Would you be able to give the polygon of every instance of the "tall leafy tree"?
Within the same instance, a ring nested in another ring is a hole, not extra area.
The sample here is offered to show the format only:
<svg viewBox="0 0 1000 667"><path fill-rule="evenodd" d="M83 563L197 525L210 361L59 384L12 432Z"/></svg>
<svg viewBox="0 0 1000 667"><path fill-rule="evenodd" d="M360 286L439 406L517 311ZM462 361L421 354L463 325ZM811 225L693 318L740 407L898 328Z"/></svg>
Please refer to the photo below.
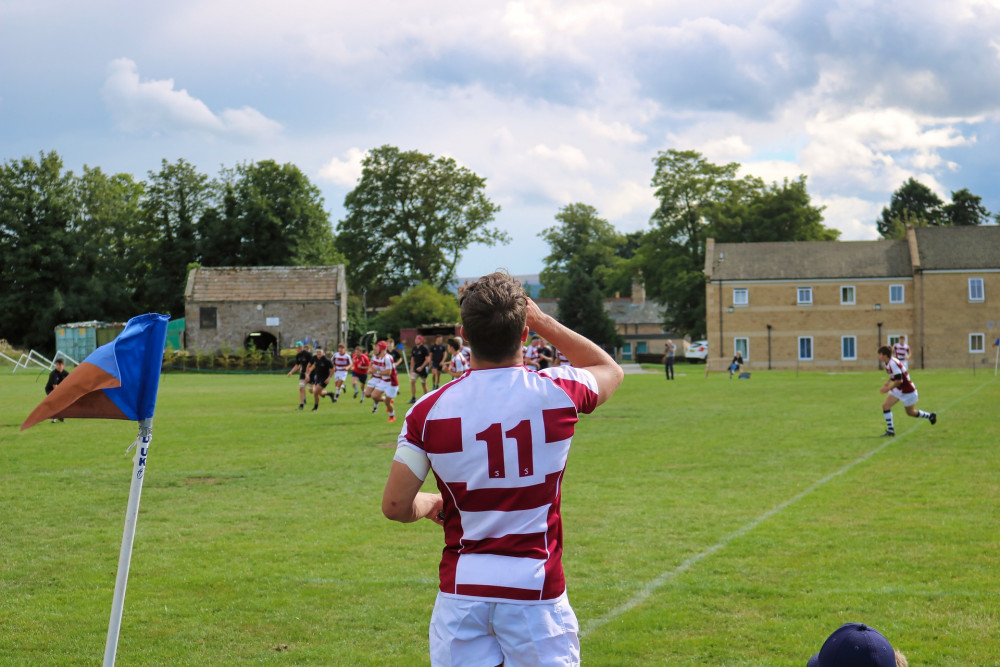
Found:
<svg viewBox="0 0 1000 667"><path fill-rule="evenodd" d="M319 190L298 167L290 163L281 165L272 160L242 164L232 169L222 171L221 208L206 212L203 222L202 262L207 265L263 266L274 265L319 265L340 263L342 259L335 249L332 228Z"/></svg>
<svg viewBox="0 0 1000 667"><path fill-rule="evenodd" d="M626 238L607 221L599 217L595 207L580 203L573 203L563 207L555 216L557 224L542 231L538 235L549 244L550 251L544 260L545 265L539 276L546 296L557 296L563 294L570 283L570 272L572 268L579 268L594 278L600 290L606 297L629 287L627 277L623 284L621 267L626 263L619 253L626 243Z"/></svg>
<svg viewBox="0 0 1000 667"><path fill-rule="evenodd" d="M909 224L916 226L939 226L945 223L944 202L930 188L911 177L891 195L890 206L884 207L877 223L877 229L883 238L902 238L905 234L905 226Z"/></svg>
<svg viewBox="0 0 1000 667"><path fill-rule="evenodd" d="M198 259L197 229L199 220L211 204L213 190L208 176L197 171L193 165L182 159L172 164L163 159L159 172L150 172L142 211L146 221L153 229L147 250L147 276L139 293L140 303L151 310L179 315L185 310L183 297L188 264Z"/></svg>
<svg viewBox="0 0 1000 667"><path fill-rule="evenodd" d="M74 225L79 242L76 256L77 278L87 284L87 295L96 317L123 321L141 310L134 300L135 295L146 278L149 262L148 254L154 241L150 234L151 228L143 220L142 205L145 190L144 185L128 174L107 175L99 168L84 167L83 173L75 182L78 207Z"/></svg>
<svg viewBox="0 0 1000 667"><path fill-rule="evenodd" d="M614 322L607 313L604 306L604 298L596 280L579 265L572 265L569 269L563 292L559 297L558 308L558 318L560 322L609 351L616 349L621 344L621 338L616 330Z"/></svg>
<svg viewBox="0 0 1000 667"><path fill-rule="evenodd" d="M732 209L752 188L752 184L739 184L736 179L739 163L719 165L710 162L696 151L668 150L657 154L652 185L659 203L651 218L651 228L636 253L632 263L643 272L647 294L666 306L664 326L670 330L684 334L697 335L705 330L704 307L704 262L705 242L710 234L710 222L726 201Z"/></svg>
<svg viewBox="0 0 1000 667"><path fill-rule="evenodd" d="M398 294L418 282L425 281L443 291L455 277L455 270L464 250L476 243L491 245L508 242L508 235L490 226L500 208L486 197L485 190L486 180L449 158L409 151L386 145L370 151L362 161L362 174L357 185L345 198L346 217L337 226L336 246L349 262L354 284L367 286L369 302L384 303L390 295Z"/></svg>
<svg viewBox="0 0 1000 667"><path fill-rule="evenodd" d="M943 207L944 216L950 226L970 226L988 224L991 218L991 214L982 203L982 198L963 188L957 191L951 191L951 202Z"/></svg>
<svg viewBox="0 0 1000 667"><path fill-rule="evenodd" d="M54 339L53 327L58 323L76 320L88 314L82 299L75 298L81 288L75 266L78 240L73 224L77 209L73 174L63 171L62 160L56 152L41 153L37 160L30 157L5 162L0 168L0 314L0 337L33 348L51 350Z"/></svg>

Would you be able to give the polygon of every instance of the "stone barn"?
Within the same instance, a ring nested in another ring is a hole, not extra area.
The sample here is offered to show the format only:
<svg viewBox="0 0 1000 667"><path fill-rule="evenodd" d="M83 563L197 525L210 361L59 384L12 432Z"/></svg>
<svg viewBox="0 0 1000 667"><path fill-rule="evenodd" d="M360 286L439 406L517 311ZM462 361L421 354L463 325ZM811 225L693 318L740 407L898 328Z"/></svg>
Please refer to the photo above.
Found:
<svg viewBox="0 0 1000 667"><path fill-rule="evenodd" d="M347 290L344 265L331 266L261 267L195 267L189 273L185 293L186 347L191 351L204 352L250 347L262 350L289 348L301 340L330 347L347 340Z"/></svg>

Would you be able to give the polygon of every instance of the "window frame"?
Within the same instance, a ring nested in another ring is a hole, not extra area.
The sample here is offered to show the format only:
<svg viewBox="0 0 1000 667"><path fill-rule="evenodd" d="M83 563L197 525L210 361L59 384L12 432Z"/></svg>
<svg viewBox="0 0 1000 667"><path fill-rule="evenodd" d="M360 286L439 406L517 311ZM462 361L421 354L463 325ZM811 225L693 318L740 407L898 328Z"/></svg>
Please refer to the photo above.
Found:
<svg viewBox="0 0 1000 667"><path fill-rule="evenodd" d="M203 306L199 308L199 329L218 329L218 307L211 307ZM211 324L207 324L210 320Z"/></svg>
<svg viewBox="0 0 1000 667"><path fill-rule="evenodd" d="M846 361L857 361L857 335L845 335L841 337L841 360ZM845 344L849 339L851 342L852 353L850 357L846 355Z"/></svg>
<svg viewBox="0 0 1000 667"><path fill-rule="evenodd" d="M737 288L733 287L732 293L733 305L737 307L747 307L749 304L749 288ZM737 293L741 293L743 297L741 301L737 299Z"/></svg>
<svg viewBox="0 0 1000 667"><path fill-rule="evenodd" d="M631 342L624 342L622 346L622 359L631 361L633 359L632 346Z"/></svg>
<svg viewBox="0 0 1000 667"><path fill-rule="evenodd" d="M889 284L889 304L898 304L905 303L905 284ZM893 289L898 288L901 298L897 300L893 300Z"/></svg>
<svg viewBox="0 0 1000 667"><path fill-rule="evenodd" d="M750 357L749 350L749 337L734 337L734 357L736 352L740 351L740 347L739 343L742 342L743 344L743 349L742 349L744 361L749 361Z"/></svg>
<svg viewBox="0 0 1000 667"><path fill-rule="evenodd" d="M986 348L986 338L984 333L969 333L969 354L985 354ZM980 348L975 350L974 341L977 337L979 340Z"/></svg>
<svg viewBox="0 0 1000 667"><path fill-rule="evenodd" d="M841 305L856 305L856 287L853 285L841 285L840 290L840 301ZM845 300L844 294L846 290L850 290L850 300Z"/></svg>
<svg viewBox="0 0 1000 667"><path fill-rule="evenodd" d="M970 303L980 303L985 301L985 282L983 278L979 277L970 277L968 280L968 299ZM974 284L978 286L978 296L973 294L974 290L973 288Z"/></svg>
<svg viewBox="0 0 1000 667"><path fill-rule="evenodd" d="M798 361L814 361L814 336L798 336ZM808 341L809 354L808 358L803 356L803 342Z"/></svg>
<svg viewBox="0 0 1000 667"><path fill-rule="evenodd" d="M801 286L797 288L797 305L813 305L813 290L812 286ZM808 300L803 300L802 297L805 291L808 295Z"/></svg>

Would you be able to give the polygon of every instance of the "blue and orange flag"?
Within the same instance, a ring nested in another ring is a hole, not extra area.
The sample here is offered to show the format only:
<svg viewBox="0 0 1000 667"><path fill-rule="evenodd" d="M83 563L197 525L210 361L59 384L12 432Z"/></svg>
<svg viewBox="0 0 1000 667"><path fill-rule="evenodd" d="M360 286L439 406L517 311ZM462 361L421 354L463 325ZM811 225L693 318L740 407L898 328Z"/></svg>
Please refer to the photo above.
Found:
<svg viewBox="0 0 1000 667"><path fill-rule="evenodd" d="M95 418L132 420L136 421L152 418L155 407L169 317L165 315L151 313L130 319L125 328L114 340L98 348L92 353L34 409L21 426L21 431L47 419L62 418Z"/></svg>

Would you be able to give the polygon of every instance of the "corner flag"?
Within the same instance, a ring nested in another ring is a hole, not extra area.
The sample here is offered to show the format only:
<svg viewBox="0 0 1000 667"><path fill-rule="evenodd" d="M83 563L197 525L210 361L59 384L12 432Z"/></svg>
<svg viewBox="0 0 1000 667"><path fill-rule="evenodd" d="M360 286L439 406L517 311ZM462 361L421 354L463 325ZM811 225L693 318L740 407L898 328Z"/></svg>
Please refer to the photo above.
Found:
<svg viewBox="0 0 1000 667"><path fill-rule="evenodd" d="M147 314L130 319L119 336L93 352L33 410L21 426L24 430L47 419L58 418L90 418L121 419L137 421L153 417L169 316L157 314Z"/></svg>
<svg viewBox="0 0 1000 667"><path fill-rule="evenodd" d="M21 426L22 431L42 421L52 418L95 418L132 420L139 422L139 435L126 452L137 446L133 461L133 470L103 663L104 667L114 666L143 480L151 440L152 420L157 395L169 316L152 313L130 319L121 333L112 341L94 351L34 409Z"/></svg>

